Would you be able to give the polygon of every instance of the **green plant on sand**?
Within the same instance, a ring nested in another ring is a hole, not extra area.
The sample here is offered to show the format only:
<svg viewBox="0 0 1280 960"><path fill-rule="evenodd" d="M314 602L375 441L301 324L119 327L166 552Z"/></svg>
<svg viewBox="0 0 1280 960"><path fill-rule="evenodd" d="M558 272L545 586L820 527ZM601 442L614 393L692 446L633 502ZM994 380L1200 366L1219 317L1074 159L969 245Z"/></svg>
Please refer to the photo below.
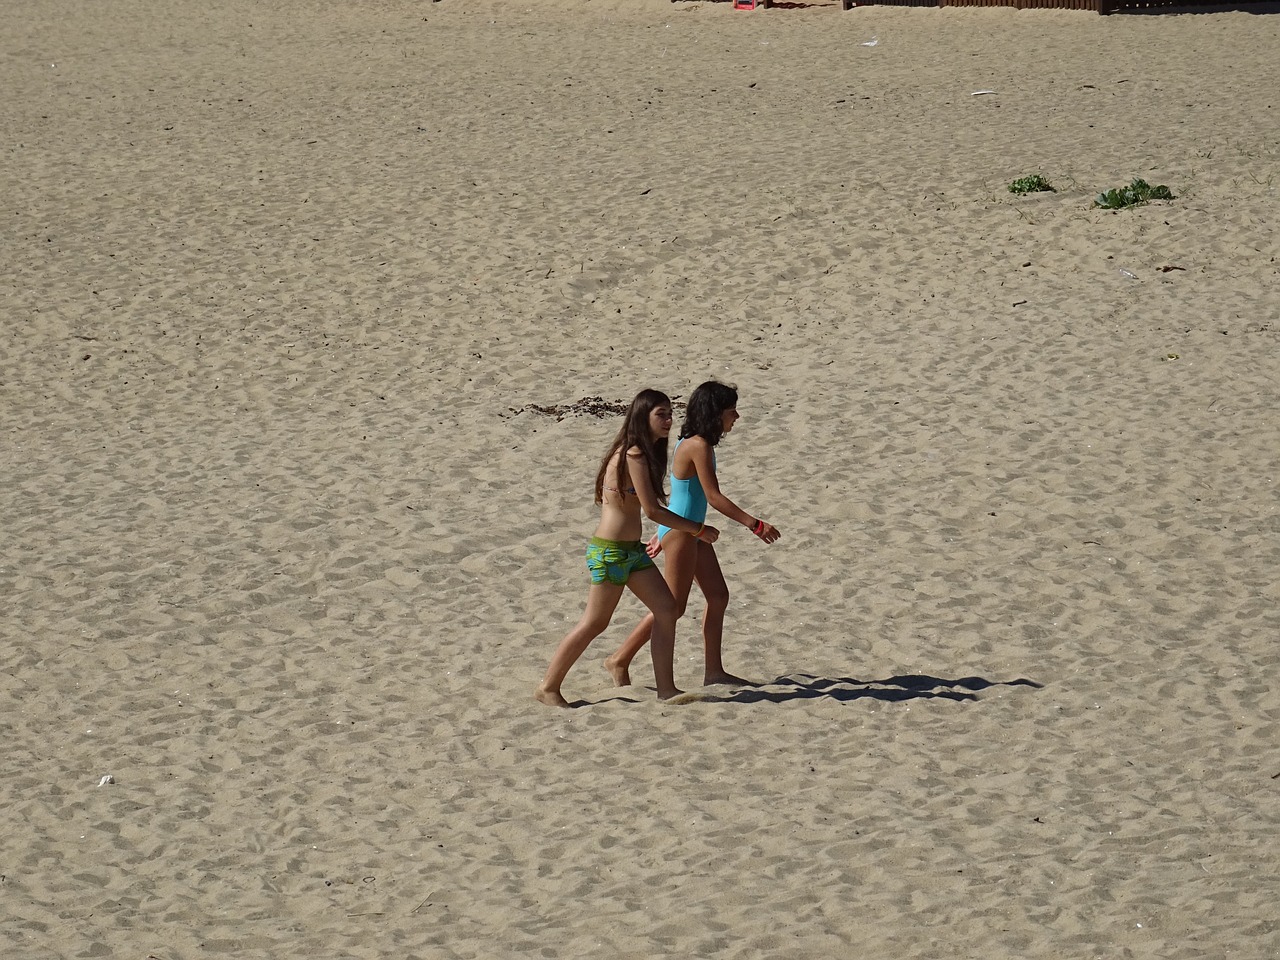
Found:
<svg viewBox="0 0 1280 960"><path fill-rule="evenodd" d="M1056 188L1042 175L1035 174L1021 177L1010 183L1008 187L1009 192L1021 195L1033 192L1056 192Z"/></svg>
<svg viewBox="0 0 1280 960"><path fill-rule="evenodd" d="M1094 205L1106 209L1119 209L1131 206L1144 204L1151 200L1171 200L1175 198L1166 185L1152 186L1140 178L1136 178L1127 186L1114 189L1097 194Z"/></svg>

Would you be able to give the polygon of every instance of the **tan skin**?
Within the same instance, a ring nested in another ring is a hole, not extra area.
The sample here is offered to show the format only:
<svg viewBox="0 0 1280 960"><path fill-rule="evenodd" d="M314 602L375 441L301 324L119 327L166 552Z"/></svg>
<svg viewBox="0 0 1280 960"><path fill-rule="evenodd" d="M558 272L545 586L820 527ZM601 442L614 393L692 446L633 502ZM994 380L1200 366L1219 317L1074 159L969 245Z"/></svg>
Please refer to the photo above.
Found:
<svg viewBox="0 0 1280 960"><path fill-rule="evenodd" d="M749 684L747 680L729 673L724 667L722 655L723 625L729 594L714 547L689 535L683 527L672 526L659 544L651 541L649 553L666 552L665 580L676 602L679 616L684 614L693 582L697 583L707 602L703 618L704 664L704 685L723 684ZM711 508L750 529L757 524L757 520L738 506L721 491L715 469L713 448L704 438L696 436L684 439L677 449L672 466L672 475L681 479L692 478L696 473ZM654 620L646 615L617 651L605 661L616 685L630 685L629 667L635 656L653 636ZM723 435L727 435L740 417L735 407L722 413ZM767 545L776 542L782 536L775 526L765 523L759 536Z"/></svg>
<svg viewBox="0 0 1280 960"><path fill-rule="evenodd" d="M719 535L718 530L680 517L663 506L653 486L640 448L634 447L626 451L628 472L635 494L610 488L611 480L606 480L600 520L593 536L614 541L640 541L644 515L654 522L680 530L691 542L714 543ZM550 706L570 707L560 688L570 669L594 639L607 628L624 590L624 585L608 583L592 584L589 589L586 611L578 623L561 641L534 696L539 701ZM631 573L625 585L651 610L644 620L652 623L653 661L658 698L666 700L683 692L674 684L674 635L679 613L669 588L656 567ZM670 406L659 406L650 413L649 426L655 438L667 437L673 424ZM605 477L616 478L616 459L609 464Z"/></svg>

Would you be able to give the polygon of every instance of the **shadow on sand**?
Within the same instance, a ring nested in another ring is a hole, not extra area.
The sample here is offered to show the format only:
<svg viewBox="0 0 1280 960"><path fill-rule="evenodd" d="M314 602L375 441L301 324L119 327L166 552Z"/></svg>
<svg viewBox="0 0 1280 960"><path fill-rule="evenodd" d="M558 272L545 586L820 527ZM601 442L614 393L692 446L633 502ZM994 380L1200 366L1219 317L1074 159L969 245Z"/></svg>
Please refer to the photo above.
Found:
<svg viewBox="0 0 1280 960"><path fill-rule="evenodd" d="M866 699L894 702L917 699L943 699L955 701L978 701L977 692L996 686L1026 686L1039 689L1044 685L1025 678L1006 681L992 681L978 676L950 679L924 675L901 675L879 680L863 680L851 677L828 678L796 673L750 687L743 687L721 694L702 694L700 699L710 702L752 703L763 702L779 703L796 700L829 699L845 702Z"/></svg>

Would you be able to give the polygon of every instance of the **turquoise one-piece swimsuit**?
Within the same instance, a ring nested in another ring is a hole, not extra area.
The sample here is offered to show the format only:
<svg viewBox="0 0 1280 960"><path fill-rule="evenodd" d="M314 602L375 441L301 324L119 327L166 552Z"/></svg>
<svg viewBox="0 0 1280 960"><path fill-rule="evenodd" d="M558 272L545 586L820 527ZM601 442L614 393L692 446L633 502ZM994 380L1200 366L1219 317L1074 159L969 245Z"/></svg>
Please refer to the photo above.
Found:
<svg viewBox="0 0 1280 960"><path fill-rule="evenodd" d="M676 478L673 473L669 474L671 485L671 492L668 504L668 509L680 516L700 524L705 522L708 504L702 485L695 470L694 476L687 479ZM663 538L672 528L660 525L658 529L659 538ZM677 451L682 440L678 440L676 446Z"/></svg>

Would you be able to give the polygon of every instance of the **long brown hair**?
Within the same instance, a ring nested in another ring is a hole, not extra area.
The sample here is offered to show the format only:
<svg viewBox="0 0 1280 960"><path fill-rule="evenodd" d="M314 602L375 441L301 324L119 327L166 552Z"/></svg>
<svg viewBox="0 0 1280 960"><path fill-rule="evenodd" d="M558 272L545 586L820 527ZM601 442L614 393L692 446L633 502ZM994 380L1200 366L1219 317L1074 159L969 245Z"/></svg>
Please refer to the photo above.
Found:
<svg viewBox="0 0 1280 960"><path fill-rule="evenodd" d="M671 405L670 399L664 392L647 388L636 395L626 413L623 424L601 462L595 482L595 503L603 503L603 490L610 461L617 456L615 487L624 494L630 485L627 464L627 451L634 447L639 448L649 473L652 486L662 504L666 502L663 480L667 462L668 442L666 437L655 439L651 432L649 420L651 412L658 407Z"/></svg>

